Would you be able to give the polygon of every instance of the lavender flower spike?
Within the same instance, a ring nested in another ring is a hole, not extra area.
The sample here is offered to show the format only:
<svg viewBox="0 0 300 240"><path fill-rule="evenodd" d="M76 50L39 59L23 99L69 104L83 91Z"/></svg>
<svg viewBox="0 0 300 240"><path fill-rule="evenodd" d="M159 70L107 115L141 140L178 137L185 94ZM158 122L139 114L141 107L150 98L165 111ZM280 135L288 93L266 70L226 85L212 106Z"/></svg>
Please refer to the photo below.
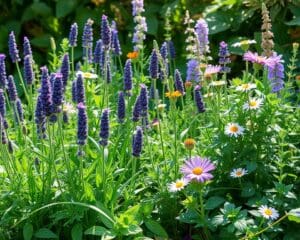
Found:
<svg viewBox="0 0 300 240"><path fill-rule="evenodd" d="M157 79L158 77L158 57L157 53L155 49L153 49L152 52L150 59L149 72L150 77L153 79Z"/></svg>
<svg viewBox="0 0 300 240"><path fill-rule="evenodd" d="M8 142L4 129L4 125L2 116L0 114L0 128L1 140L1 144L7 144Z"/></svg>
<svg viewBox="0 0 300 240"><path fill-rule="evenodd" d="M221 43L220 41L219 54L219 64L221 65L221 69L220 72L225 73L226 73L230 72L230 68L226 66L231 62L231 61L229 57L230 55L228 48L228 44L223 41Z"/></svg>
<svg viewBox="0 0 300 240"><path fill-rule="evenodd" d="M77 23L73 23L71 26L71 27L69 35L69 46L72 47L76 47L77 45L78 28L78 27Z"/></svg>
<svg viewBox="0 0 300 240"><path fill-rule="evenodd" d="M198 113L202 113L205 112L205 109L201 94L200 90L201 88L198 84L196 87L195 85L194 92L194 98L195 102L198 112Z"/></svg>
<svg viewBox="0 0 300 240"><path fill-rule="evenodd" d="M52 94L52 116L54 116L53 114L55 114L61 112L61 110L60 106L62 105L63 101L63 88L62 75L61 73L57 73L55 76L54 81ZM56 121L56 117L55 117L52 119L54 123Z"/></svg>
<svg viewBox="0 0 300 240"><path fill-rule="evenodd" d="M168 46L167 42L164 42L161 47L160 49L160 53L163 59L166 60L168 55Z"/></svg>
<svg viewBox="0 0 300 240"><path fill-rule="evenodd" d="M103 51L102 47L103 49L102 41L100 38L96 43L96 45L94 51L94 63L98 64L100 65L102 57Z"/></svg>
<svg viewBox="0 0 300 240"><path fill-rule="evenodd" d="M284 86L284 67L282 57L281 55L278 55L275 53L270 57L266 60L265 64L267 68L268 72L268 78L270 82L272 90L273 93L279 92Z"/></svg>
<svg viewBox="0 0 300 240"><path fill-rule="evenodd" d="M23 53L24 57L28 55L30 55L32 58L32 51L29 39L25 36L23 42Z"/></svg>
<svg viewBox="0 0 300 240"><path fill-rule="evenodd" d="M16 101L15 117L16 121L20 124L24 121L24 117L22 105L21 100L18 98Z"/></svg>
<svg viewBox="0 0 300 240"><path fill-rule="evenodd" d="M0 90L0 114L2 117L5 130L6 129L8 128L8 124L5 117L6 115L6 106L4 92L1 88Z"/></svg>
<svg viewBox="0 0 300 240"><path fill-rule="evenodd" d="M19 51L18 51L16 42L14 32L12 31L9 35L9 40L8 44L9 50L9 54L13 63L15 63L20 61L19 55Z"/></svg>
<svg viewBox="0 0 300 240"><path fill-rule="evenodd" d="M85 105L81 102L80 102L77 107L78 109L78 120L77 139L77 143L80 145L85 145L88 134L87 116L86 109Z"/></svg>
<svg viewBox="0 0 300 240"><path fill-rule="evenodd" d="M7 85L9 99L11 102L15 102L17 100L17 96L18 97L16 88L13 76L11 75L9 75L8 78L8 87Z"/></svg>
<svg viewBox="0 0 300 240"><path fill-rule="evenodd" d="M102 114L100 126L100 132L99 137L100 135L101 140L99 141L100 145L104 146L104 147L108 145L109 131L109 109L104 109Z"/></svg>
<svg viewBox="0 0 300 240"><path fill-rule="evenodd" d="M131 60L129 59L128 58L125 64L124 71L124 91L130 95L130 92L132 88L132 69Z"/></svg>
<svg viewBox="0 0 300 240"><path fill-rule="evenodd" d="M77 103L77 85L76 87L77 80L73 80L72 83L72 90L71 88L72 92L72 101L75 103Z"/></svg>
<svg viewBox="0 0 300 240"><path fill-rule="evenodd" d="M106 81L107 83L111 83L112 79L111 71L110 62L109 61L105 64L107 64L106 67Z"/></svg>
<svg viewBox="0 0 300 240"><path fill-rule="evenodd" d="M101 30L101 37L104 45L106 49L109 49L111 42L111 30L109 25L108 20L106 15L102 15Z"/></svg>
<svg viewBox="0 0 300 240"><path fill-rule="evenodd" d="M5 60L6 56L4 54L0 54L0 88L5 89L6 89L7 85L7 78L6 71Z"/></svg>
<svg viewBox="0 0 300 240"><path fill-rule="evenodd" d="M35 112L35 122L37 126L37 135L38 135L40 139L42 139L46 137L45 133L46 129L46 118L45 114L43 110L43 103L42 96L43 95L39 94L37 100Z"/></svg>
<svg viewBox="0 0 300 240"><path fill-rule="evenodd" d="M33 65L32 67L33 61L31 55L26 55L24 58L24 78L27 84L28 85L32 85L33 83L34 78L35 76L34 77Z"/></svg>
<svg viewBox="0 0 300 240"><path fill-rule="evenodd" d="M132 116L132 121L137 122L139 121L141 114L142 109L141 108L140 97L139 95L136 99L133 109Z"/></svg>
<svg viewBox="0 0 300 240"><path fill-rule="evenodd" d="M202 55L204 55L209 52L209 45L208 34L209 32L207 22L203 19L199 19L196 24L195 27L195 31L197 35L198 45L199 49L199 53Z"/></svg>
<svg viewBox="0 0 300 240"><path fill-rule="evenodd" d="M133 137L132 146L132 155L135 157L140 157L142 149L143 141L143 132L141 127L137 127L136 129L136 133Z"/></svg>
<svg viewBox="0 0 300 240"><path fill-rule="evenodd" d="M85 92L83 80L83 77L80 73L77 78L76 85L76 101L79 103L83 103L84 105L85 101Z"/></svg>
<svg viewBox="0 0 300 240"><path fill-rule="evenodd" d="M198 82L200 81L200 77L201 73L200 74L199 64L197 60L193 59L192 59L188 61L187 66L187 76L186 81L193 81Z"/></svg>
<svg viewBox="0 0 300 240"><path fill-rule="evenodd" d="M126 110L125 100L124 93L120 91L118 95L118 106L117 111L118 121L119 123L123 123L125 118Z"/></svg>
<svg viewBox="0 0 300 240"><path fill-rule="evenodd" d="M93 28L92 30L93 21L90 19L89 18L85 24L82 37L83 56L83 57L86 61L91 62L92 55L93 41Z"/></svg>
<svg viewBox="0 0 300 240"><path fill-rule="evenodd" d="M41 90L41 98L43 106L43 111L44 113L47 117L51 115L52 111L52 97L51 86L48 73L48 70L46 66L42 67L41 68Z"/></svg>
<svg viewBox="0 0 300 240"><path fill-rule="evenodd" d="M175 49L173 41L168 41L168 49L170 57L170 59L175 59L176 55Z"/></svg>
<svg viewBox="0 0 300 240"><path fill-rule="evenodd" d="M132 15L135 16L140 15L143 11L144 13L144 0L132 0Z"/></svg>
<svg viewBox="0 0 300 240"><path fill-rule="evenodd" d="M112 29L112 38L111 42L112 41L111 43L113 52L113 54L117 56L121 56L122 54L121 48L119 40L118 33L117 29Z"/></svg>
<svg viewBox="0 0 300 240"><path fill-rule="evenodd" d="M64 90L66 89L69 76L70 70L70 65L69 56L67 52L63 57L60 71L62 75L62 79Z"/></svg>
<svg viewBox="0 0 300 240"><path fill-rule="evenodd" d="M147 88L145 84L141 84L140 86L141 86L140 94L139 96L141 108L141 116L146 117L148 114L148 93Z"/></svg>
<svg viewBox="0 0 300 240"><path fill-rule="evenodd" d="M183 82L181 76L181 74L177 68L175 71L175 89L177 90L183 95L185 94Z"/></svg>

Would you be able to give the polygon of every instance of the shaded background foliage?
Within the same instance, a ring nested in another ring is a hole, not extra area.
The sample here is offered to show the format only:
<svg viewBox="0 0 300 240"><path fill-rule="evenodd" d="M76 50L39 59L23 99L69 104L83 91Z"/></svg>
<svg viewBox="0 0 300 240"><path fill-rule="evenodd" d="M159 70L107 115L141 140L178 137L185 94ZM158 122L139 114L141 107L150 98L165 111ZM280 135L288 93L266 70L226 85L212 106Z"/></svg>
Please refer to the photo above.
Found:
<svg viewBox="0 0 300 240"><path fill-rule="evenodd" d="M152 40L156 39L161 44L164 40L164 29L165 15L167 8L171 8L172 37L177 50L177 63L182 69L185 65L184 50L185 35L183 34L185 26L183 24L185 10L189 10L192 18L197 19L204 15L210 27L210 40L212 48L212 55L216 56L219 42L225 40L230 44L244 38L255 39L258 43L255 48L259 50L261 18L260 9L261 3L265 2L269 9L273 24L273 30L275 37L275 50L284 55L284 59L288 59L292 43L300 40L300 0L200 0L145 0L145 6L148 29L146 42L148 52L152 45ZM128 51L132 51L132 40L133 23L131 12L131 0L125 0L30 0L17 0L7 1L1 0L0 9L1 14L0 19L0 52L8 53L7 44L9 31L14 31L21 46L23 36L29 36L34 49L34 56L38 62L46 64L47 60L47 54L50 50L50 36L54 37L58 44L63 37L67 37L71 24L76 21L79 26L79 34L81 34L85 22L89 18L94 20L95 42L99 37L101 15L104 13L116 21L123 50L123 59ZM242 53L240 49L231 48L233 62ZM77 47L75 57L81 56L81 48ZM241 68L240 63L233 67L233 73Z"/></svg>

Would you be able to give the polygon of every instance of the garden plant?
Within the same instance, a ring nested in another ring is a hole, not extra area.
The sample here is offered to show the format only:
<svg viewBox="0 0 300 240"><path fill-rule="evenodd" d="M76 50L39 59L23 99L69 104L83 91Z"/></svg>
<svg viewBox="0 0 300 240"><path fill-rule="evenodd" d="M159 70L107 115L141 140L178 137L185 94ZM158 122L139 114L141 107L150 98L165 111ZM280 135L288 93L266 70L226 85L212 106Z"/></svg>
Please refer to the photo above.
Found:
<svg viewBox="0 0 300 240"><path fill-rule="evenodd" d="M69 35L58 43L53 37L48 41L51 46L47 65L42 65L34 58L29 37L24 37L22 43L17 40L12 30L7 37L9 53L0 55L0 239L141 239L241 239L275 239L294 240L299 239L300 208L299 191L300 155L299 92L300 82L298 52L300 43L294 43L288 59L284 58L273 43L277 36L272 32L272 24L267 6L261 4L261 40L244 39L229 45L224 38L214 50L210 45L210 29L205 18L192 18L188 10L181 22L185 29L184 55L177 55L171 30L170 20L172 13L169 8L166 13L164 41L145 44L147 25L143 0L132 0L132 14L134 27L130 52L124 52L119 40L117 23L103 14L101 18L100 29L94 27L95 21L91 18L85 19L82 37L75 21L70 27ZM240 66L241 71L236 74L231 74L232 48L241 53ZM184 69L177 67L177 61L186 62ZM83 52L78 59L75 55L77 51ZM212 51L218 52L213 58Z"/></svg>

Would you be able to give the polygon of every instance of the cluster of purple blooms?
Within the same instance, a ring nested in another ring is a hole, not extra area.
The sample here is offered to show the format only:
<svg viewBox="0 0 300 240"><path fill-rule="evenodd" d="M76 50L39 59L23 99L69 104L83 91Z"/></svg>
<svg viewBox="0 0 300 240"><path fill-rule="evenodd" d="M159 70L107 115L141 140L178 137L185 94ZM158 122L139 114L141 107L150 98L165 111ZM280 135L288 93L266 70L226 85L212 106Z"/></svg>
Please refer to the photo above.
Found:
<svg viewBox="0 0 300 240"><path fill-rule="evenodd" d="M138 51L142 49L143 47L143 42L146 37L145 32L147 32L147 29L146 18L141 15L144 11L144 0L132 0L132 7L133 9L132 14L134 17L134 21L136 24L135 28L134 29L133 40L131 41L135 44L134 49L136 51Z"/></svg>

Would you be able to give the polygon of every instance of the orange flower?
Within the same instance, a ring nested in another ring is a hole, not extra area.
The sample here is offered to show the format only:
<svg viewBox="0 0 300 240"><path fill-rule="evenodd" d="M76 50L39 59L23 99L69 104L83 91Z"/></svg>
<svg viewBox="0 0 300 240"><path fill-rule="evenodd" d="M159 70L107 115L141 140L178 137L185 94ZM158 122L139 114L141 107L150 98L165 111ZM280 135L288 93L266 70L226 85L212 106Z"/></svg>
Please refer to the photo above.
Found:
<svg viewBox="0 0 300 240"><path fill-rule="evenodd" d="M184 145L187 150L192 150L194 147L196 143L196 142L193 138L189 138L184 141Z"/></svg>
<svg viewBox="0 0 300 240"><path fill-rule="evenodd" d="M165 93L165 96L169 98L170 99L175 100L179 97L182 96L181 92L177 91L172 91L174 92L169 92Z"/></svg>
<svg viewBox="0 0 300 240"><path fill-rule="evenodd" d="M134 52L130 52L127 54L127 58L131 59L135 59L138 58L138 54L139 55L137 51L132 51Z"/></svg>
<svg viewBox="0 0 300 240"><path fill-rule="evenodd" d="M297 75L296 78L297 81L300 81L300 75Z"/></svg>
<svg viewBox="0 0 300 240"><path fill-rule="evenodd" d="M186 81L185 84L185 88L191 88L192 86L192 82L190 81Z"/></svg>

